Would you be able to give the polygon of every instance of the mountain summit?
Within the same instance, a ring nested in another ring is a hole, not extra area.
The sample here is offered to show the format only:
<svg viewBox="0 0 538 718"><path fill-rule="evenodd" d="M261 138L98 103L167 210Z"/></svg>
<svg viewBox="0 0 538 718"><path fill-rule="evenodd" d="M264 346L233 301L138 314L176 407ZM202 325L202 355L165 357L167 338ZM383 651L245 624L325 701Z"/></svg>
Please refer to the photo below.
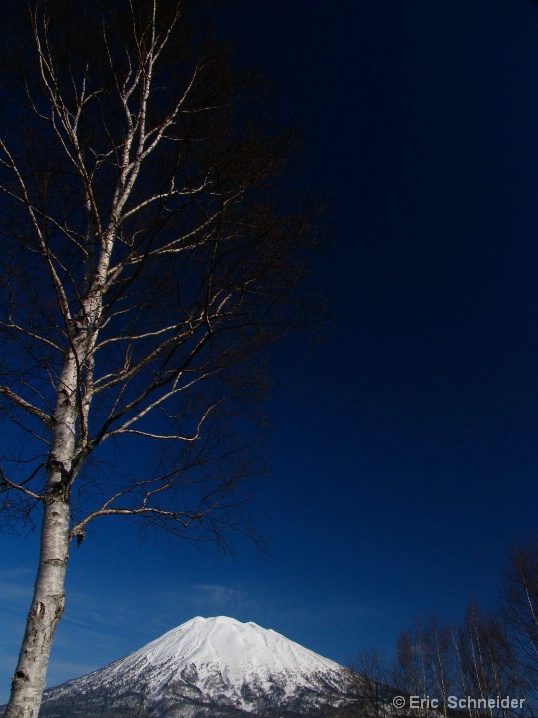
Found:
<svg viewBox="0 0 538 718"><path fill-rule="evenodd" d="M326 704L338 704L346 700L346 680L344 670L340 665L307 649L272 630L265 629L252 622L242 623L232 618L222 616L211 618L197 617L172 630L128 656L90 674L46 691L40 716L44 718L70 718L77 716L108 718L123 716L158 716L162 718L219 718L244 715L289 716L309 713Z"/></svg>

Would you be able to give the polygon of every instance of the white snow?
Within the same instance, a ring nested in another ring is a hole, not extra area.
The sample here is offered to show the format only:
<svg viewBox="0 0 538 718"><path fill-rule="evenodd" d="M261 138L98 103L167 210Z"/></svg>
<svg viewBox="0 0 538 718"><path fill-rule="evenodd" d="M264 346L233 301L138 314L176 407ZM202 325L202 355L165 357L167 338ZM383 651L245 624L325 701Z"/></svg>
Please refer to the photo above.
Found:
<svg viewBox="0 0 538 718"><path fill-rule="evenodd" d="M130 655L124 661L136 661L144 655L152 665L159 665L171 659L178 659L177 668L181 668L193 662L199 665L215 662L248 673L263 667L274 672L280 671L309 673L320 670L339 670L339 665L307 649L272 630L263 628L252 622L244 623L232 618L221 616L210 618L196 617L169 632Z"/></svg>
<svg viewBox="0 0 538 718"><path fill-rule="evenodd" d="M199 691L204 700L224 700L245 710L253 709L242 693L245 684L255 691L269 694L276 685L282 696L291 697L301 688L320 695L330 684L336 692L343 686L342 667L271 630L263 628L252 622L244 623L230 617L220 616L209 618L196 617L172 630L126 657L89 675L50 691L51 700L65 691L80 691L104 686L121 693L122 689L130 685L145 685L148 693L156 700L177 681L185 682Z"/></svg>

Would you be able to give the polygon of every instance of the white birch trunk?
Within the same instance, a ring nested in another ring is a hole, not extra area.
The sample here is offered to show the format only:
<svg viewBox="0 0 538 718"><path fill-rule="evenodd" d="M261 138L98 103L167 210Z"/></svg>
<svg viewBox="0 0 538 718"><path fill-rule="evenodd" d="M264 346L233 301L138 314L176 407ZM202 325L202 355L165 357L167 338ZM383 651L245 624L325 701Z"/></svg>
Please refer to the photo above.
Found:
<svg viewBox="0 0 538 718"><path fill-rule="evenodd" d="M68 559L70 536L70 507L69 500L71 467L75 440L76 422L76 388L77 372L75 358L71 353L65 363L59 383L52 448L49 456L46 498L44 504L40 544L39 564L32 603L29 613L16 671L13 677L10 700L3 718L37 718L41 703L50 651L55 630L64 609L65 597L65 576Z"/></svg>
<svg viewBox="0 0 538 718"><path fill-rule="evenodd" d="M31 607L28 615L26 629L15 674L12 683L11 697L4 718L37 718L39 711L45 682L47 666L54 632L63 611L65 598L64 587L65 574L68 557L69 535L69 504L62 500L52 499L45 506L43 519L38 573Z"/></svg>

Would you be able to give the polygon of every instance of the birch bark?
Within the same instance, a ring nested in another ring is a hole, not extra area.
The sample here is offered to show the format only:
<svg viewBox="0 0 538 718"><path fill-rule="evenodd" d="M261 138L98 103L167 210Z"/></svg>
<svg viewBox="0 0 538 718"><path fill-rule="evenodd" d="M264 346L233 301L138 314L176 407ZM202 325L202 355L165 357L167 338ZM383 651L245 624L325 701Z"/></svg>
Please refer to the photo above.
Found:
<svg viewBox="0 0 538 718"><path fill-rule="evenodd" d="M29 612L16 670L13 677L10 700L4 718L37 718L40 708L53 636L64 609L65 597L65 577L69 552L70 534L70 513L69 496L72 477L72 460L75 443L76 419L76 392L77 370L75 358L73 354L67 357L60 379L54 426L52 450L49 455L47 489L45 494L40 545L39 563L33 598Z"/></svg>

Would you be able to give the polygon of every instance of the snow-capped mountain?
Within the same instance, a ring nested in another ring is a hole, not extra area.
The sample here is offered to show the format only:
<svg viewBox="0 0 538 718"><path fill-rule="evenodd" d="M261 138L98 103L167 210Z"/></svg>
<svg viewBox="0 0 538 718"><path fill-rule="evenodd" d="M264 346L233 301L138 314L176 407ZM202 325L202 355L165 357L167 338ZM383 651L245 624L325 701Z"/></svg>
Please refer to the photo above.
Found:
<svg viewBox="0 0 538 718"><path fill-rule="evenodd" d="M315 714L324 706L340 704L347 701L346 674L340 665L309 650L273 631L262 628L254 623L243 623L228 617L203 618L197 617L172 630L128 656L90 674L46 691L40 714L41 718L108 717L147 716L165 718L185 718L237 716L275 716Z"/></svg>

